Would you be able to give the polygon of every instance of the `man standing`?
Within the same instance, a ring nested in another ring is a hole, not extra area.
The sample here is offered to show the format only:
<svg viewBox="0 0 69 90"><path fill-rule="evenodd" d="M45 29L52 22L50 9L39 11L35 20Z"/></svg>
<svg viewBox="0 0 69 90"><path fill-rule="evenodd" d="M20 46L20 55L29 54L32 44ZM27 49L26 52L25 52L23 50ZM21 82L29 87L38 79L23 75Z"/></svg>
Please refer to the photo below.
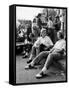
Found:
<svg viewBox="0 0 69 90"><path fill-rule="evenodd" d="M37 24L40 30L41 31L43 23L42 24L41 16L40 12L37 17Z"/></svg>
<svg viewBox="0 0 69 90"><path fill-rule="evenodd" d="M54 31L55 36L54 34L55 38L54 36L54 42L58 41L57 40L57 33L60 29L61 31L61 24L60 17L58 16L56 16L54 21L53 24L55 30Z"/></svg>
<svg viewBox="0 0 69 90"><path fill-rule="evenodd" d="M53 42L54 44L54 30L53 25L52 18L53 17L49 16L47 25L48 29L48 34Z"/></svg>

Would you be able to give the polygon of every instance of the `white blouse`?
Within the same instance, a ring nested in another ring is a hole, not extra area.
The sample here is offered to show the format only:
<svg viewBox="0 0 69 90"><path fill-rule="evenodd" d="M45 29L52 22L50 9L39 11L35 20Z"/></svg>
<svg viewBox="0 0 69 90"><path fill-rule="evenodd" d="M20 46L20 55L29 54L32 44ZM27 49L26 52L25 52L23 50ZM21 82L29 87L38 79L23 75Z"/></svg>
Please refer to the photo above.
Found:
<svg viewBox="0 0 69 90"><path fill-rule="evenodd" d="M50 38L49 36L45 36L43 39L43 37L39 37L35 43L34 44L35 47L39 47L40 44L42 44L48 47L49 46L53 45L53 43Z"/></svg>
<svg viewBox="0 0 69 90"><path fill-rule="evenodd" d="M61 50L64 49L65 51L66 43L64 39L60 39L62 40L59 40L55 43L54 48L57 49Z"/></svg>

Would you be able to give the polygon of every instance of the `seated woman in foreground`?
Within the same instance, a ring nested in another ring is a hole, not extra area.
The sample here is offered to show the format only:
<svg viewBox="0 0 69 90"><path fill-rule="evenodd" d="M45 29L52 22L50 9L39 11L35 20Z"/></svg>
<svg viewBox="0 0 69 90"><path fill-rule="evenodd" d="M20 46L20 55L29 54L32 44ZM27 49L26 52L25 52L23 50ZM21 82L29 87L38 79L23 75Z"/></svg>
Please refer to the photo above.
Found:
<svg viewBox="0 0 69 90"><path fill-rule="evenodd" d="M41 33L41 37L38 38L37 41L36 40L32 48L31 54L28 61L26 62L29 63L30 63L36 55L36 54L39 55L35 52L38 52L39 54L40 50L39 49L41 48L39 48L41 44L43 49L44 47L47 48L51 48L49 47L53 46L53 42L51 40L49 36L47 36L47 32L46 29L42 28Z"/></svg>
<svg viewBox="0 0 69 90"><path fill-rule="evenodd" d="M25 67L25 69L28 69L36 67L34 66L36 61L40 61L44 58L46 58L46 60L44 66L40 72L36 75L36 78L40 78L44 76L45 74L46 76L47 71L51 65L53 61L57 60L57 61L61 59L63 56L66 50L65 46L66 48L66 43L64 39L63 34L60 30L57 34L58 39L59 39L55 44L53 48L49 51L44 51L42 52L34 58L32 62Z"/></svg>

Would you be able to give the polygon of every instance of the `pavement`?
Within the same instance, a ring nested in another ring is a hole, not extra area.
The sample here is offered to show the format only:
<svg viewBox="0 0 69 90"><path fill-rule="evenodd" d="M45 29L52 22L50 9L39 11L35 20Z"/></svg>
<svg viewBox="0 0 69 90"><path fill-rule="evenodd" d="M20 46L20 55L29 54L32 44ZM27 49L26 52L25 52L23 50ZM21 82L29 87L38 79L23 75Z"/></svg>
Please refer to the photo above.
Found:
<svg viewBox="0 0 69 90"><path fill-rule="evenodd" d="M66 81L66 76L65 75L61 75L61 73L58 73L61 71L57 68L52 66L51 67L48 71L48 72L47 76L40 79L36 79L35 75L40 72L41 68L42 70L43 64L42 66L38 65L37 68L38 69L33 69L25 70L25 66L27 65L26 61L27 63L28 58L23 58L21 57L23 56L20 55L16 56L16 83L19 84L23 83L21 84L26 83L35 83L44 82L48 82L61 81Z"/></svg>

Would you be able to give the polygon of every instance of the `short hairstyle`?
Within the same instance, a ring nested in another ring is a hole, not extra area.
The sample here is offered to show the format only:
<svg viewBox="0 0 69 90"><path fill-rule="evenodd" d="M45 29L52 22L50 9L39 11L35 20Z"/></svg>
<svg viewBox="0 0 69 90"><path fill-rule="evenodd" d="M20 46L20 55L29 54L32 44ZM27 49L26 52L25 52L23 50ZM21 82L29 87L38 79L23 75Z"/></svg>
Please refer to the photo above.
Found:
<svg viewBox="0 0 69 90"><path fill-rule="evenodd" d="M36 22L36 18L34 18L33 21L34 24Z"/></svg>
<svg viewBox="0 0 69 90"><path fill-rule="evenodd" d="M46 33L46 30L47 29L43 28L41 30L41 34L44 30Z"/></svg>
<svg viewBox="0 0 69 90"><path fill-rule="evenodd" d="M59 34L61 39L65 38L64 37L64 35L62 31L59 31L58 34Z"/></svg>
<svg viewBox="0 0 69 90"><path fill-rule="evenodd" d="M41 13L40 12L37 16L37 18L41 17Z"/></svg>

